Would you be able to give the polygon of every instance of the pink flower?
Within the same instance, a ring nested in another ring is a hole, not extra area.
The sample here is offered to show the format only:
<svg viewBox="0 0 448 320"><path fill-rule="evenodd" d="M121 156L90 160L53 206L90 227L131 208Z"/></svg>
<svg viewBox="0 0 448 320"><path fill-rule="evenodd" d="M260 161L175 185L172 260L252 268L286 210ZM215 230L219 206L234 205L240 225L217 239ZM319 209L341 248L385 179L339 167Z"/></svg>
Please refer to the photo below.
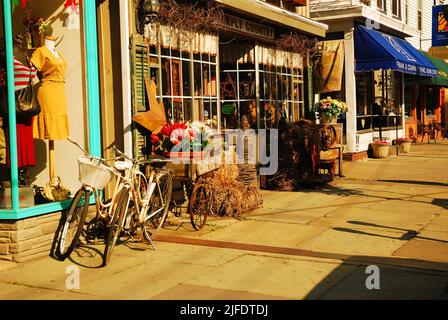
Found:
<svg viewBox="0 0 448 320"><path fill-rule="evenodd" d="M190 134L187 130L180 128L173 130L170 137L170 141L174 144L177 145L182 142L183 139L187 139L190 140Z"/></svg>

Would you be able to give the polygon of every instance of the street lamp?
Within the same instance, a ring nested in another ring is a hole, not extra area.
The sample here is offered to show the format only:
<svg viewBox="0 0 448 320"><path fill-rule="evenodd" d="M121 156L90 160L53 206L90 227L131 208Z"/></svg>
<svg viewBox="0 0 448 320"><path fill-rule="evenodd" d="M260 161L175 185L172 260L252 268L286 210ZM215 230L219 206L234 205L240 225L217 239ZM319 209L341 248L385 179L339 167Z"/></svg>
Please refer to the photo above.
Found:
<svg viewBox="0 0 448 320"><path fill-rule="evenodd" d="M139 7L136 8L137 12L137 32L143 35L144 33L144 29L146 25L152 23L156 18L160 9L160 2L157 0L143 0L142 2L141 0Z"/></svg>

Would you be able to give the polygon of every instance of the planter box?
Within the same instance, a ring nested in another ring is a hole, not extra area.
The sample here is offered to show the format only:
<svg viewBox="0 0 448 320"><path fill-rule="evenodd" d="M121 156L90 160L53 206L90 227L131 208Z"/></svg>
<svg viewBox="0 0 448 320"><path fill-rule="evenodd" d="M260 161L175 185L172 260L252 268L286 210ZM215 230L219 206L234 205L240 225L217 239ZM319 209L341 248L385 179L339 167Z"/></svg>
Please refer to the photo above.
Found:
<svg viewBox="0 0 448 320"><path fill-rule="evenodd" d="M388 157L389 153L390 145L388 144L376 144L374 143L372 144L373 158L384 158Z"/></svg>
<svg viewBox="0 0 448 320"><path fill-rule="evenodd" d="M398 144L400 148L400 152L405 153L409 153L411 149L412 142L410 139L409 141L403 140L398 140Z"/></svg>

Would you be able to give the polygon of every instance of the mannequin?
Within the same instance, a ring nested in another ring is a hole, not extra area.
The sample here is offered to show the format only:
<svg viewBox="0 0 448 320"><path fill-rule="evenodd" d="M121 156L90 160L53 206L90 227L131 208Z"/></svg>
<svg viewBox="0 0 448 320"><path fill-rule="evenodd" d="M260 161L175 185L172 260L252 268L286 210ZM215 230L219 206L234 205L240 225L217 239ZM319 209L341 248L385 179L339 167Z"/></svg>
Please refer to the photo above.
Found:
<svg viewBox="0 0 448 320"><path fill-rule="evenodd" d="M50 182L55 176L55 140L65 140L69 135L69 127L65 91L65 83L64 76L67 68L67 64L60 51L56 49L56 44L57 38L47 34L44 41L44 45L35 51L31 59L32 63L40 73L41 86L37 95L42 111L37 118L36 125L35 138L49 141L49 170Z"/></svg>

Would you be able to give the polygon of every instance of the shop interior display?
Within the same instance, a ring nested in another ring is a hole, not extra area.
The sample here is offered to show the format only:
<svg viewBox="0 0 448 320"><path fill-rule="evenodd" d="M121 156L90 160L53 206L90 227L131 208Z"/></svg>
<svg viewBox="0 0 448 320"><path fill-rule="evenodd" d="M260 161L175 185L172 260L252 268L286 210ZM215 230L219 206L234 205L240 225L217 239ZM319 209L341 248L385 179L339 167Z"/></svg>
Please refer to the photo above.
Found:
<svg viewBox="0 0 448 320"><path fill-rule="evenodd" d="M34 186L35 204L68 199L70 193L56 173L55 140L65 140L69 135L69 123L65 90L65 77L68 65L62 53L57 47L64 37L64 33L55 37L53 26L54 21L50 18L39 17L33 16L33 4L22 0L22 5L18 6L13 2L14 35L13 40L14 69L16 100L16 118L17 156L19 171L19 187L24 188L30 188L32 183L36 183L36 174L48 168L49 176L48 183L41 181L42 187ZM3 187L10 187L10 172L8 110L7 104L6 71L4 47L1 49L2 63L1 87L0 144L0 165L8 170L1 170L0 180ZM68 15L79 15L79 1L65 1L65 9L73 13ZM34 105L33 113L27 112L19 106L28 107ZM47 141L48 150L42 151L43 144L38 141ZM25 98L34 103L25 105ZM38 155L44 151L46 156Z"/></svg>

